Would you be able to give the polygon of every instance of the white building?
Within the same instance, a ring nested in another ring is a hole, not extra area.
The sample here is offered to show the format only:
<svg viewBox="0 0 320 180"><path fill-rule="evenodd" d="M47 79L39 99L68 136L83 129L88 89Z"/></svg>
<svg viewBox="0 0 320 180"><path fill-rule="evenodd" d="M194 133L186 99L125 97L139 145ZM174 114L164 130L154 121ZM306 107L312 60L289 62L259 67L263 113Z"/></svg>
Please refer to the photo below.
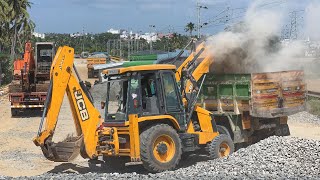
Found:
<svg viewBox="0 0 320 180"><path fill-rule="evenodd" d="M32 32L34 33L32 35L38 38L44 39L45 38L45 34L43 33Z"/></svg>
<svg viewBox="0 0 320 180"><path fill-rule="evenodd" d="M88 35L88 33L83 33L85 34L81 33L77 32L78 33L72 33L71 32L70 37L80 37L84 35Z"/></svg>
<svg viewBox="0 0 320 180"><path fill-rule="evenodd" d="M121 32L121 30L117 30L112 28L110 29L106 32L113 34L120 34Z"/></svg>
<svg viewBox="0 0 320 180"><path fill-rule="evenodd" d="M148 42L154 42L158 40L159 39L158 34L154 32L150 33L138 34L140 33L135 33L132 31L122 30L124 29L117 30L112 28L107 31L109 33L116 34L120 34L120 38L123 39L138 39L142 38L146 40Z"/></svg>
<svg viewBox="0 0 320 180"><path fill-rule="evenodd" d="M142 38L146 40L148 41L146 42L152 42L150 41L154 42L158 40L158 36L157 33L153 33L155 32L151 33L146 33L139 36L139 39Z"/></svg>

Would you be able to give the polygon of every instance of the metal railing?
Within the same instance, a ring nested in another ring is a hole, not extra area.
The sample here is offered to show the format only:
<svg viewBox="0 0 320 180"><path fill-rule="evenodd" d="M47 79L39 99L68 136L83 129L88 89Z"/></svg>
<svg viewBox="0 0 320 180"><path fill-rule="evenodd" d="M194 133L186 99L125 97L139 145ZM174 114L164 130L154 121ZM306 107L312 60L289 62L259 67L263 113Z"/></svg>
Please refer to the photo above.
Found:
<svg viewBox="0 0 320 180"><path fill-rule="evenodd" d="M320 92L310 91L308 91L307 94L310 98L311 97L320 98Z"/></svg>

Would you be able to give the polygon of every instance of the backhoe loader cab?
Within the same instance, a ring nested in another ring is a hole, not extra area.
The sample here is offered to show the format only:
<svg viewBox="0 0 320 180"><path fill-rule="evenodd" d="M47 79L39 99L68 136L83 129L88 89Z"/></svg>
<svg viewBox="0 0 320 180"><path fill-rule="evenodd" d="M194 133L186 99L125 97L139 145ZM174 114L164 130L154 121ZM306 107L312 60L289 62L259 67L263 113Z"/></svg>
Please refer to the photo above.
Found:
<svg viewBox="0 0 320 180"><path fill-rule="evenodd" d="M196 105L198 91L201 87L196 87L196 83L208 70L211 60L210 56L201 56L205 49L203 45L193 54L177 69L175 65L162 64L137 66L113 69L103 71L104 77L102 83L106 83L106 88L102 88L101 91L106 91L106 98L100 103L105 112L100 112L94 105L93 98L87 90L76 69L73 64L74 50L66 46L59 49L51 68L51 81L44 113L39 128L38 134L34 139L35 145L40 146L46 158L53 161L69 161L75 158L78 150L83 158L89 158L91 162L103 162L97 158L102 157L104 166L113 169L123 168L124 165L131 165L142 164L148 171L157 172L174 169L180 161L182 153L200 152L207 152L209 159L228 156L234 149L231 137L218 133L212 113ZM52 142L53 137L63 99L66 92L72 112L78 137L68 141L56 143ZM189 98L184 94L191 92ZM197 151L202 149L206 151Z"/></svg>
<svg viewBox="0 0 320 180"><path fill-rule="evenodd" d="M174 75L175 66L167 65L158 65L156 69L153 68L156 66L145 66L134 68L136 67L109 70L105 71L104 81L107 83L107 98L105 102L105 124L111 123L123 123L128 120L128 114L137 114L138 117L143 117L165 115L169 115L176 119L181 131L186 129L186 117L180 92L175 79L175 73ZM120 71L124 72L121 74L113 74Z"/></svg>

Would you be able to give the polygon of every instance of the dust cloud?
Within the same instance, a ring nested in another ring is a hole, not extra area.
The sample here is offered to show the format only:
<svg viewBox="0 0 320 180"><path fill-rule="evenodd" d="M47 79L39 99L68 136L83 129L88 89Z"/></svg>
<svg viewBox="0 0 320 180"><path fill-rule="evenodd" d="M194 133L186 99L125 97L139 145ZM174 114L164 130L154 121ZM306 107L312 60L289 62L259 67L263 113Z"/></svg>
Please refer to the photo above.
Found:
<svg viewBox="0 0 320 180"><path fill-rule="evenodd" d="M212 36L207 39L207 44L212 47L211 54L212 52L215 61L210 69L211 72L216 73L243 73L268 72L305 69L304 63L306 48L306 42L301 40L290 41L286 40L280 41L281 30L288 21L288 17L285 16L290 13L283 10L260 10L258 1L251 4L244 17L243 21L226 28L226 30L216 35ZM320 3L314 4L315 3L308 5L305 11L304 28L303 26L305 36L312 34L316 35L315 37L307 36L319 40L320 27L318 21L320 18Z"/></svg>
<svg viewBox="0 0 320 180"><path fill-rule="evenodd" d="M305 16L306 16L305 21L306 26L305 30L305 34L308 34L309 38L313 40L320 40L320 22L319 24L320 16L320 5L319 1L318 3L313 2L307 6Z"/></svg>

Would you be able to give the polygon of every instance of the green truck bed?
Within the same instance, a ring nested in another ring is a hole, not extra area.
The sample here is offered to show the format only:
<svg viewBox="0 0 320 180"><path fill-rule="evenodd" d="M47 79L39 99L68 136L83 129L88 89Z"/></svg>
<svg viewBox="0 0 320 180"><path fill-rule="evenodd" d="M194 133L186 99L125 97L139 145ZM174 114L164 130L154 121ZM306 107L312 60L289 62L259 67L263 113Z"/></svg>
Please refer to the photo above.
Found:
<svg viewBox="0 0 320 180"><path fill-rule="evenodd" d="M241 114L245 111L249 112L251 116L257 117L270 118L286 116L305 110L306 88L303 71L285 71L281 72L262 73L242 74L208 74L205 80L199 96L198 105L199 105L209 110L219 114Z"/></svg>

